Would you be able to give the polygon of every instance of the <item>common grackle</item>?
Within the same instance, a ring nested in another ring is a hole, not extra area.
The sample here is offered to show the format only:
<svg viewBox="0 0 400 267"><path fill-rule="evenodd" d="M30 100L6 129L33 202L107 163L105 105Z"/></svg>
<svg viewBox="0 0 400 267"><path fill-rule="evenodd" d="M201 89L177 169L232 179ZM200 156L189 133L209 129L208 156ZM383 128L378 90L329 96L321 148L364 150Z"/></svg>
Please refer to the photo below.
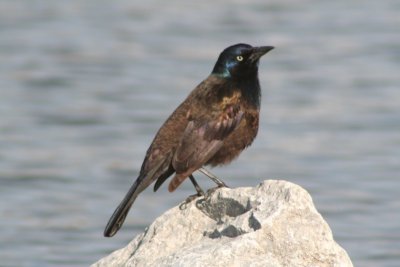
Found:
<svg viewBox="0 0 400 267"><path fill-rule="evenodd" d="M158 189L165 180L174 174L168 188L171 193L188 177L195 186L198 193L202 192L191 174L198 169L208 174L202 167L206 165L214 166L229 163L253 142L258 130L259 120L260 98L261 93L258 76L259 58L274 48L270 46L253 47L247 44L236 44L225 49L220 55L210 75L195 88L170 116L160 128L147 152L138 177L129 190L111 217L104 231L104 236L111 237L120 229L134 201L140 193L155 181L154 192ZM225 185L214 176L213 180L220 186Z"/></svg>

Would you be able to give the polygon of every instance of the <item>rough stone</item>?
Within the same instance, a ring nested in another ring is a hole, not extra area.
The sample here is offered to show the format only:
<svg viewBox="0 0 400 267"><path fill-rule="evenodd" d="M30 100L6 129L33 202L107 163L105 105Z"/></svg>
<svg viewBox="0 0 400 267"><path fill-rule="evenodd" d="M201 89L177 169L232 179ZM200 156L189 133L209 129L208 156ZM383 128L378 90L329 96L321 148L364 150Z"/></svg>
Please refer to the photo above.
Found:
<svg viewBox="0 0 400 267"><path fill-rule="evenodd" d="M238 188L234 189L222 188L210 193L206 198L202 197L197 198L188 203L184 203L166 212L158 218L141 234L136 237L126 247L116 251L91 266L275 266L353 266L351 261L345 250L334 241L330 228L316 209L309 194L299 186L292 183L280 180L268 180L253 188Z"/></svg>

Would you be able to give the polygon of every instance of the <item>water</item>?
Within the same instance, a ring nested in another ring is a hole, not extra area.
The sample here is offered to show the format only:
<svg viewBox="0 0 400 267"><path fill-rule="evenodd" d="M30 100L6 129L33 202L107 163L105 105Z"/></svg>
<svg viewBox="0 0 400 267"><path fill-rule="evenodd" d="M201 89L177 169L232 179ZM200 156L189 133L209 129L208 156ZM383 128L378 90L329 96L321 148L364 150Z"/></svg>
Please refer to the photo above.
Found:
<svg viewBox="0 0 400 267"><path fill-rule="evenodd" d="M139 197L122 230L112 239L102 238L102 232L106 222L137 173L147 148L158 128L168 115L211 70L218 54L225 47L238 42L245 42L256 45L273 45L277 48L261 60L260 77L263 90L260 132L256 142L235 163L213 171L231 186L254 186L266 178L286 179L305 187L311 194L318 209L331 226L336 241L347 250L356 266L398 266L400 258L400 176L400 34L400 4L396 1L261 1L199 1L195 3L152 1L0 1L0 237L0 266L86 266L127 243L155 218L194 192L189 182L171 195L163 186L156 195L149 189ZM205 178L200 180L204 187L211 186Z"/></svg>

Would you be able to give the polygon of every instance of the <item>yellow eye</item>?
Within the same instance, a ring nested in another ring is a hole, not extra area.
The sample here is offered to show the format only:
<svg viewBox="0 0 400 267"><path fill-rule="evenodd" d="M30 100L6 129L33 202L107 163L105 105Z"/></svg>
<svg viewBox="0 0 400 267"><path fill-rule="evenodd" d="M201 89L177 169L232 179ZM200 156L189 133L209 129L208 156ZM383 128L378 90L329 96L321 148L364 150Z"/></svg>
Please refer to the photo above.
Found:
<svg viewBox="0 0 400 267"><path fill-rule="evenodd" d="M237 61L243 61L243 56L238 56L236 57Z"/></svg>

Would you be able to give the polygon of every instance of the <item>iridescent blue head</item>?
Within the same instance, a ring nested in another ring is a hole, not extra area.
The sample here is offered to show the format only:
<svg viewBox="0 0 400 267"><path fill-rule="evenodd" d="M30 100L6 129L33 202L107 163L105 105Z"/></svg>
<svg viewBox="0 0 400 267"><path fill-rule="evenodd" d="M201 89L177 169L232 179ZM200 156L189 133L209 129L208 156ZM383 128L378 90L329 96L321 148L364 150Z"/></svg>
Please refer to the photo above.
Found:
<svg viewBox="0 0 400 267"><path fill-rule="evenodd" d="M267 53L275 47L269 46L253 47L247 44L237 44L227 48L220 54L212 72L212 74L220 76L226 78L237 78L250 77L254 76L257 77L258 73L258 66L260 57Z"/></svg>

